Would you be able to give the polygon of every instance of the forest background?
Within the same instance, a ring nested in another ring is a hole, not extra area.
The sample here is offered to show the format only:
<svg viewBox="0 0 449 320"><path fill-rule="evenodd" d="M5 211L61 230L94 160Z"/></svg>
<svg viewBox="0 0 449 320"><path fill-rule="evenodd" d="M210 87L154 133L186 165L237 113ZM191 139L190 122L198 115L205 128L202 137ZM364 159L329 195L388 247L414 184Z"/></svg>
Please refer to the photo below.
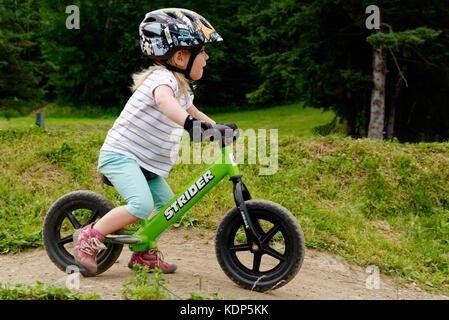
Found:
<svg viewBox="0 0 449 320"><path fill-rule="evenodd" d="M384 100L379 118L383 128L377 128L381 139L397 139L401 142L446 141L449 137L449 28L449 1L433 0L388 0L378 1L344 0L251 0L247 1L225 0L182 1L140 0L75 1L47 0L0 0L0 114L7 118L25 115L49 102L81 108L95 107L110 115L118 114L131 94L130 87L133 73L149 66L152 62L140 52L138 27L146 12L165 7L187 8L199 13L209 20L226 41L207 48L210 57L205 76L197 85L195 104L204 111L222 111L262 108L302 101L308 106L334 110L337 116L327 129L331 130L339 123L343 123L347 135L354 137L365 137L369 135L369 124L373 106L372 91L380 89ZM378 88L373 81L373 63L376 50L383 62L384 87ZM367 29L367 6L375 4L380 10L380 29ZM65 24L71 13L65 10L71 5L76 5L80 11L80 29L68 29Z"/></svg>

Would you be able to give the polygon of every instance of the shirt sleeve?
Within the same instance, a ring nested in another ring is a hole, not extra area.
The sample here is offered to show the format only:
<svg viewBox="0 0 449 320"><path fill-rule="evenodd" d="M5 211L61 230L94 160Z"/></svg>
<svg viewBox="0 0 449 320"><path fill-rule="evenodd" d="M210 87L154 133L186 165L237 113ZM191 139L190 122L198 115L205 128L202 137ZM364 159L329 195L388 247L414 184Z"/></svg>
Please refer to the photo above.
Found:
<svg viewBox="0 0 449 320"><path fill-rule="evenodd" d="M148 92L154 100L154 96L153 93L156 88L161 85L168 85L173 91L176 97L176 94L177 96L179 90L176 79L172 73L167 70L155 70L144 82L144 84L145 88L148 89Z"/></svg>
<svg viewBox="0 0 449 320"><path fill-rule="evenodd" d="M189 97L184 106L185 106L185 110L189 109L193 104L193 102L194 96L191 94L189 94Z"/></svg>

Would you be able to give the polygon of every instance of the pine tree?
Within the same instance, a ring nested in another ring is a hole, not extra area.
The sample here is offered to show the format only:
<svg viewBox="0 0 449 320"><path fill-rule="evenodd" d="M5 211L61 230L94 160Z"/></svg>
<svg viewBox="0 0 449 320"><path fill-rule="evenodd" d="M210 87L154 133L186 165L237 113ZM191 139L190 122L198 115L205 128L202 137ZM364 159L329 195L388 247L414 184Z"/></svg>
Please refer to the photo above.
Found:
<svg viewBox="0 0 449 320"><path fill-rule="evenodd" d="M42 86L46 74L50 69L41 56L38 29L40 23L38 17L35 2L30 0L18 2L19 1L4 0L0 8L0 109L7 110L13 110L15 115L19 115L27 112L29 108L37 107L43 98L44 91Z"/></svg>

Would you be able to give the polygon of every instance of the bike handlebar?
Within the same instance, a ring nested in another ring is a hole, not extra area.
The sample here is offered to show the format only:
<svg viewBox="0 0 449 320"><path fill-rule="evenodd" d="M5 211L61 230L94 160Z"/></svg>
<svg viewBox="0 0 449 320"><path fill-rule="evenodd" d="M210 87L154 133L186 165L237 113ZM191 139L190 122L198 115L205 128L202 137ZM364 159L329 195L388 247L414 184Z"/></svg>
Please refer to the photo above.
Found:
<svg viewBox="0 0 449 320"><path fill-rule="evenodd" d="M221 147L228 146L234 141L236 141L239 136L239 130L236 125L234 129L226 125L217 123L212 129L209 129L204 132L204 136L203 141L208 141L212 142L215 141L220 141Z"/></svg>

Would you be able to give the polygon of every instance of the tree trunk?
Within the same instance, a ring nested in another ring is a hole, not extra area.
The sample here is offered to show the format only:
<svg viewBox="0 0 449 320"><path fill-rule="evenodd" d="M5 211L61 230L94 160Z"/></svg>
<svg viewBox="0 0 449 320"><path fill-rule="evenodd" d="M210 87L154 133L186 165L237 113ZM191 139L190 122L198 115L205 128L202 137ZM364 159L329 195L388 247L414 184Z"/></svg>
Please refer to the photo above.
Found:
<svg viewBox="0 0 449 320"><path fill-rule="evenodd" d="M382 47L378 48L373 48L373 75L374 85L371 96L370 117L368 132L368 137L383 140L383 135L385 112L385 88L387 68L386 67L386 50Z"/></svg>
<svg viewBox="0 0 449 320"><path fill-rule="evenodd" d="M387 140L392 140L394 133L395 116L396 110L396 105L402 84L404 80L403 76L402 77L401 75L401 71L403 75L405 75L407 70L407 65L402 66L402 70L403 71L399 70L397 75L395 84L394 91L391 95L390 104L390 110L388 118L387 135Z"/></svg>

